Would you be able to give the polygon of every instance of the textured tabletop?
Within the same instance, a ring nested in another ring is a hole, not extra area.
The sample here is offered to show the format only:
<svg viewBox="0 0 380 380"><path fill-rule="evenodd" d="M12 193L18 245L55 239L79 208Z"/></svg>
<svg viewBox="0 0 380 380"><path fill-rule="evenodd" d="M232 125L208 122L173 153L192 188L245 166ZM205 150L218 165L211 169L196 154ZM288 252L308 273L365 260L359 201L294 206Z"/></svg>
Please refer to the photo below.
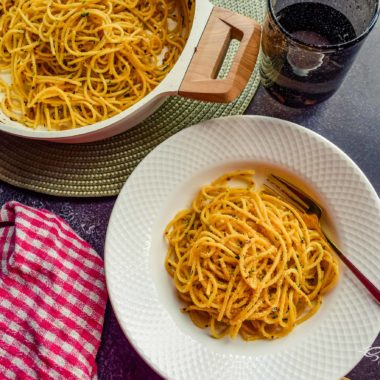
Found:
<svg viewBox="0 0 380 380"><path fill-rule="evenodd" d="M379 66L380 58L380 24L378 24L361 50L359 56L341 88L333 97L324 103L306 110L299 110L283 107L270 98L263 89L259 90L246 113L277 117L298 123L318 133L327 138L339 147L355 161L372 183L378 194L380 194L380 74ZM0 205L9 200L16 200L35 207L48 209L66 219L76 232L93 246L99 254L103 255L105 236L108 222L115 198L83 199L57 198L14 188L7 184L0 182ZM123 334L111 308L108 304L101 346L98 355L99 379L154 379L159 378L137 354ZM352 380L380 380L380 357L373 356L364 358L347 376ZM380 335L372 346L380 348Z"/></svg>

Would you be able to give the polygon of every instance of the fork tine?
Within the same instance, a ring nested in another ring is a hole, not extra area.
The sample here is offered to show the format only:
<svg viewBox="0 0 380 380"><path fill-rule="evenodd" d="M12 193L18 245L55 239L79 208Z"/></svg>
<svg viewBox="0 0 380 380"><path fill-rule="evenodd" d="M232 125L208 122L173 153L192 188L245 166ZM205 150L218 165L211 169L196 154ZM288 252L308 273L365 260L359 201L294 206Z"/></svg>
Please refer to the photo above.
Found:
<svg viewBox="0 0 380 380"><path fill-rule="evenodd" d="M293 185L290 184L280 177L272 174L268 177L268 181L275 186L282 192L284 193L290 198L301 205L303 209L308 209L310 204L306 201L305 201L303 196L295 189Z"/></svg>
<svg viewBox="0 0 380 380"><path fill-rule="evenodd" d="M303 204L303 208L308 212L317 213L320 218L322 211L320 207L317 202L299 188L280 177L276 175L272 174L268 178L270 182L271 182L282 190L286 192L288 196L295 200L297 202Z"/></svg>
<svg viewBox="0 0 380 380"><path fill-rule="evenodd" d="M309 208L302 203L298 202L295 198L290 196L281 188L277 186L271 182L275 187L267 185L269 184L264 182L263 186L275 195L278 196L288 203L292 204L295 207L304 212Z"/></svg>

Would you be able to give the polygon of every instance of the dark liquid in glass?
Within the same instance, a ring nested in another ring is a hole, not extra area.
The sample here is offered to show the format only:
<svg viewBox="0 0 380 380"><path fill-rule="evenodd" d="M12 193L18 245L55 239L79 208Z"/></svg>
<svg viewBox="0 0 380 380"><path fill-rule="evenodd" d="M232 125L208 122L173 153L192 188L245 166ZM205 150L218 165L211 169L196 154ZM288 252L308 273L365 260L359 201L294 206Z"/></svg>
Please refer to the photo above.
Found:
<svg viewBox="0 0 380 380"><path fill-rule="evenodd" d="M286 7L277 14L278 22L290 35L286 37L269 15L264 26L266 31L263 35L263 59L261 69L262 83L271 95L282 103L290 106L301 107L313 105L326 99L334 93L344 78L361 43L337 52L335 47L329 50L328 45L338 45L355 39L356 35L354 28L346 16L332 7L324 4L307 2L294 4Z"/></svg>

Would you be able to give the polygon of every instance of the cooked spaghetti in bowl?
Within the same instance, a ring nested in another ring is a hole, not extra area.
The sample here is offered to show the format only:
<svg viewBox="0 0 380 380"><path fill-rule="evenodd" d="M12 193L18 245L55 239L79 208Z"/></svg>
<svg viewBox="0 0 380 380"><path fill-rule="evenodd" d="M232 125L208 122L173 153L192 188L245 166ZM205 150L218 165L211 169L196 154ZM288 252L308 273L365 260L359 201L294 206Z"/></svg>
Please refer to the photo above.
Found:
<svg viewBox="0 0 380 380"><path fill-rule="evenodd" d="M84 0L79 2L75 0L0 0L0 73L4 74L0 80L1 110L9 118L32 128L45 128L51 130L62 130L84 126L108 119L130 107L143 98L161 82L175 64L183 49L191 27L193 2L185 0Z"/></svg>
<svg viewBox="0 0 380 380"><path fill-rule="evenodd" d="M234 337L239 334L246 340L279 338L291 332L297 324L301 323L318 311L324 294L334 287L338 279L339 269L337 260L325 240L318 232L307 227L299 211L281 199L262 190L256 190L252 170L239 170L222 176L209 185L204 186L193 201L191 208L180 211L167 225L165 235L169 245L165 263L167 271L173 279L179 297L186 305L183 309L197 326L203 328L210 327L212 336L218 338L228 335ZM244 182L244 186L230 186L230 181Z"/></svg>

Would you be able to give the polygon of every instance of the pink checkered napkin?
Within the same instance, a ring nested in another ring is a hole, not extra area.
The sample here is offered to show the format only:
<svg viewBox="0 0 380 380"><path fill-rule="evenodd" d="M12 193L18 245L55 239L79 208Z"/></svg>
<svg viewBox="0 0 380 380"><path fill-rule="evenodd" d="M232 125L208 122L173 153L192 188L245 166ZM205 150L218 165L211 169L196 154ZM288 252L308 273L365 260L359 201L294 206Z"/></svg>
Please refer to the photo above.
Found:
<svg viewBox="0 0 380 380"><path fill-rule="evenodd" d="M0 209L0 379L90 379L96 375L96 366L95 359L100 341L107 296L106 294L103 261L87 243L77 236L63 220L46 210L37 210L15 202L9 202Z"/></svg>

